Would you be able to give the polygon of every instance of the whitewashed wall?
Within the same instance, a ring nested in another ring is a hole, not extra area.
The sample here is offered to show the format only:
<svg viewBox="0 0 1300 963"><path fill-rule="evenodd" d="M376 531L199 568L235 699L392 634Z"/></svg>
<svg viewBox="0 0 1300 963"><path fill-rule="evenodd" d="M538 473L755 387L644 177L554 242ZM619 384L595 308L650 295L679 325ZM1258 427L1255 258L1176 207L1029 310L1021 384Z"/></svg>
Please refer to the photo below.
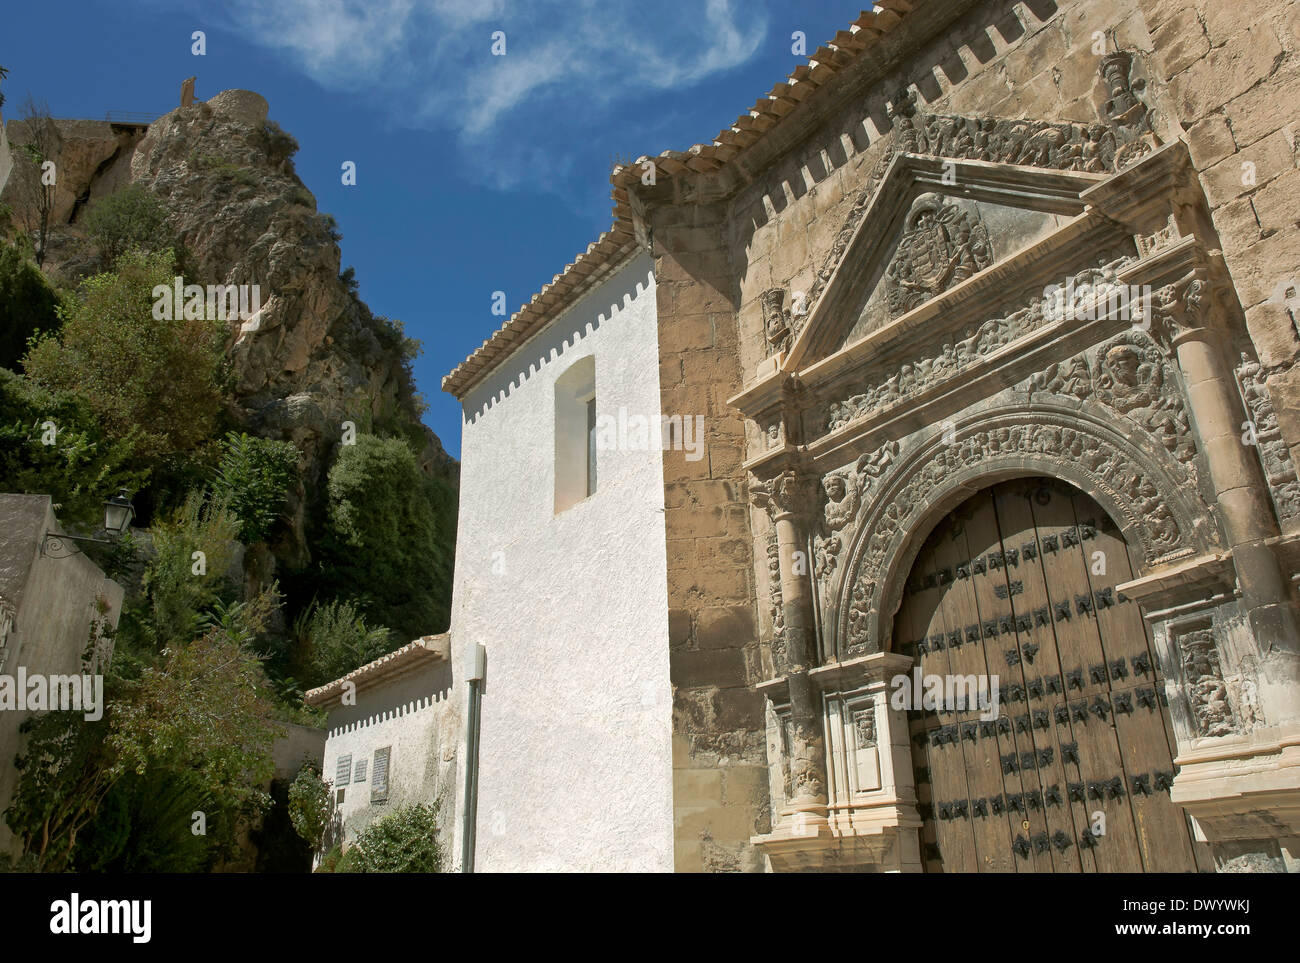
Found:
<svg viewBox="0 0 1300 963"><path fill-rule="evenodd" d="M347 839L352 842L371 821L408 805L439 803L439 840L443 855L443 871L453 869L453 844L459 832L455 795L456 759L461 739L460 704L453 689L451 665L441 660L413 669L395 680L357 691L355 706L337 706L329 712L322 774L326 780L335 783L339 757L351 754L353 779L344 788L344 801L338 810ZM371 804L374 750L390 746L388 802ZM355 765L360 758L367 761L365 781L355 781Z"/></svg>
<svg viewBox="0 0 1300 963"><path fill-rule="evenodd" d="M460 505L452 621L452 648L456 679L465 680L475 642L488 649L483 703L475 871L672 871L671 727L662 451L599 451L597 492L558 515L554 512L555 381L578 359L595 354L597 414L659 416L658 342L652 261L639 254L520 349L464 401ZM458 680L458 697L464 704L468 689Z"/></svg>

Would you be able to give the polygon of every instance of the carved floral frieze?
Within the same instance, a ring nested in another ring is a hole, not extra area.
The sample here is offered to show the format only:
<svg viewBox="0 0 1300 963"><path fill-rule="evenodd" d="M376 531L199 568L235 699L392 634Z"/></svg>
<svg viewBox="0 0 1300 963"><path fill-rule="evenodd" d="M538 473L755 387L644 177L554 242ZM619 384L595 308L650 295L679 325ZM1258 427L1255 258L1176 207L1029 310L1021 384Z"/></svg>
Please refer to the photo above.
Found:
<svg viewBox="0 0 1300 963"><path fill-rule="evenodd" d="M1085 269L1055 288L1051 299L1041 292L1035 292L1026 305L1003 317L990 319L977 327L968 327L963 338L954 342L946 340L910 361L874 367L864 376L865 388L846 398L832 402L821 410L818 421L831 431L838 430L858 418L890 407L964 371L969 367L1010 344L1064 317L1084 318L1098 313L1098 304L1109 307L1113 302L1109 292L1119 289L1118 272L1136 259L1125 255L1094 268Z"/></svg>

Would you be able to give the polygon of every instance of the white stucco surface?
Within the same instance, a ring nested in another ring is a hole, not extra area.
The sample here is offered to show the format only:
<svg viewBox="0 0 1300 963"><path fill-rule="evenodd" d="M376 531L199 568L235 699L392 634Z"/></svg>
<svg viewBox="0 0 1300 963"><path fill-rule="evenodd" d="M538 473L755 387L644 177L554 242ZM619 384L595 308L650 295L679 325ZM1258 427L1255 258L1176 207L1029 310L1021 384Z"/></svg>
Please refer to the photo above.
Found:
<svg viewBox="0 0 1300 963"><path fill-rule="evenodd" d="M399 808L420 803L439 803L439 841L443 854L443 871L451 870L453 841L458 831L455 803L456 758L461 736L460 705L454 695L451 666L443 659L415 669L381 685L358 690L355 706L336 705L329 711L322 773L325 779L335 784L339 757L351 754L352 779L344 788L344 801L337 809L349 843L370 823ZM374 752L382 747L390 747L388 801L372 804ZM355 781L356 761L366 760L365 781Z"/></svg>
<svg viewBox="0 0 1300 963"><path fill-rule="evenodd" d="M639 254L512 355L464 401L460 506L452 619L452 655L458 681L465 679L476 642L488 650L483 694L475 871L669 871L673 870L671 728L662 453L657 443L644 450L601 450L596 494L555 514L555 382L575 361L594 354L597 415L645 415L657 426L660 408L654 279L651 258ZM468 690L462 680L456 696L465 704Z"/></svg>

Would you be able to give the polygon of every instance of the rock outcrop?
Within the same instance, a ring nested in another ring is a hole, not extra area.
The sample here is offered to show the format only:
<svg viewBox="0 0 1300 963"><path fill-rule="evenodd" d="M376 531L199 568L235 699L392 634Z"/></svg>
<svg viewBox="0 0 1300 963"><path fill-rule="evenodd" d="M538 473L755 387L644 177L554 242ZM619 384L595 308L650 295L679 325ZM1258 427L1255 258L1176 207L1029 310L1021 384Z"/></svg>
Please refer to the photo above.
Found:
<svg viewBox="0 0 1300 963"><path fill-rule="evenodd" d="M250 319L229 321L228 350L234 375L234 419L254 434L293 441L302 451L303 489L291 500L292 536L274 550L293 567L306 562L305 521L346 421L361 431L377 429L400 433L415 445L424 472L456 483L459 467L419 418L420 405L407 364L404 340L397 326L372 314L340 275L340 253L333 219L317 211L315 199L295 173L292 158L298 143L269 119L267 101L252 91L228 90L208 100L175 109L141 131L99 121L57 121L61 137L60 188L47 268L76 269L85 256L77 225L88 201L132 182L142 184L164 201L171 215L171 226L185 253L186 283L259 286L261 309ZM22 122L9 122L10 142L23 141Z"/></svg>

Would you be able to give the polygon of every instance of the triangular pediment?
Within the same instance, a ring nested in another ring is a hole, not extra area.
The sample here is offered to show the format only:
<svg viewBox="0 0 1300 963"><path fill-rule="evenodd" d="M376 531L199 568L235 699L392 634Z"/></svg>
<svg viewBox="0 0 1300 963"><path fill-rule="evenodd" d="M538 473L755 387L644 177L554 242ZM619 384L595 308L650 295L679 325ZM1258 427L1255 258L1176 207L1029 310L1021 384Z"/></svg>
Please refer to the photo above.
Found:
<svg viewBox="0 0 1300 963"><path fill-rule="evenodd" d="M795 372L829 356L939 295L1041 241L1084 212L1082 195L1149 148L1137 143L1117 148L1112 131L1104 125L986 120L919 116L900 131L899 146L949 153L920 153L898 149L882 163L859 204L852 210L809 299L803 325L793 318L795 332L780 366L784 371Z"/></svg>

